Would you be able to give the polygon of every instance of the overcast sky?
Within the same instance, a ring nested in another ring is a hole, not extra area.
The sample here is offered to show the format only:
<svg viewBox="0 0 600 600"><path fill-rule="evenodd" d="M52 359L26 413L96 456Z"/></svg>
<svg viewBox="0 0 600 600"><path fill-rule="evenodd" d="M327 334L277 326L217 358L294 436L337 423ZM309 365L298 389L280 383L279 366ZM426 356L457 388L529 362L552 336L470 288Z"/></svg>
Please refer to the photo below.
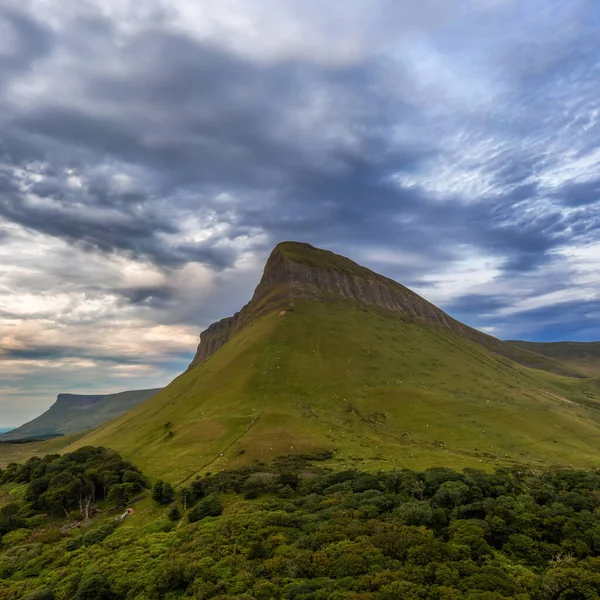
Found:
<svg viewBox="0 0 600 600"><path fill-rule="evenodd" d="M188 365L203 327L239 309L250 297L271 246L284 239L302 240L342 253L409 286L465 322L502 338L599 340L600 230L600 3L591 0L183 0L4 0L0 4L0 426L19 425L49 406L58 392L108 392L165 384Z"/></svg>

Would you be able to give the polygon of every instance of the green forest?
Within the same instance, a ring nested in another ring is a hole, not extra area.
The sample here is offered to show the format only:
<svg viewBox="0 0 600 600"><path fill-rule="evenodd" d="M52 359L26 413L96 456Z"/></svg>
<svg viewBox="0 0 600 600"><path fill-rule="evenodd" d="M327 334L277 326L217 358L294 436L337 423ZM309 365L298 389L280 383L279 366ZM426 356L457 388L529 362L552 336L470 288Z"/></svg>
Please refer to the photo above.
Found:
<svg viewBox="0 0 600 600"><path fill-rule="evenodd" d="M323 465L326 453L277 459L270 464L256 463L243 469L207 474L176 487L165 481L149 481L136 467L109 449L86 447L69 454L34 458L0 472L0 600L148 600L188 598L205 599L307 600L336 599L373 600L592 600L600 598L600 471L557 469L536 472L520 467L500 468L492 472L435 468L419 471L400 469L372 473L359 470L334 471Z"/></svg>

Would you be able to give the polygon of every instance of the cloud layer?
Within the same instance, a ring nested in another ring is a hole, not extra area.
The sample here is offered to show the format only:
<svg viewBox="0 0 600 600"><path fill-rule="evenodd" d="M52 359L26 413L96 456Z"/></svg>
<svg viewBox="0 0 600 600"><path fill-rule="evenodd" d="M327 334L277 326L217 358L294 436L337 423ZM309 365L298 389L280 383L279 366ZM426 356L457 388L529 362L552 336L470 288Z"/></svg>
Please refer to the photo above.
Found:
<svg viewBox="0 0 600 600"><path fill-rule="evenodd" d="M409 2L350 0L341 5L307 0L192 0L132 2L8 0L0 8L0 425L15 425L37 414L60 391L111 391L164 384L183 368L192 355L200 328L235 310L249 297L269 248L282 239L302 239L341 252L412 287L462 320L504 338L589 340L600 337L597 272L600 265L600 78L600 10L593 0L553 1L474 0Z"/></svg>

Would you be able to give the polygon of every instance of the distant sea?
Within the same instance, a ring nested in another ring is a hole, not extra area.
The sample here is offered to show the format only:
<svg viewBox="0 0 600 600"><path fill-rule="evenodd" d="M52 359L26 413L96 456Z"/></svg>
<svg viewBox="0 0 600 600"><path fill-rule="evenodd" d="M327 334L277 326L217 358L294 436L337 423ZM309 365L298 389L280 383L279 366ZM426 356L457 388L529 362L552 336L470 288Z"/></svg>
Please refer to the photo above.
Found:
<svg viewBox="0 0 600 600"><path fill-rule="evenodd" d="M14 429L14 427L6 427L4 428L0 427L0 434L2 434L10 431Z"/></svg>

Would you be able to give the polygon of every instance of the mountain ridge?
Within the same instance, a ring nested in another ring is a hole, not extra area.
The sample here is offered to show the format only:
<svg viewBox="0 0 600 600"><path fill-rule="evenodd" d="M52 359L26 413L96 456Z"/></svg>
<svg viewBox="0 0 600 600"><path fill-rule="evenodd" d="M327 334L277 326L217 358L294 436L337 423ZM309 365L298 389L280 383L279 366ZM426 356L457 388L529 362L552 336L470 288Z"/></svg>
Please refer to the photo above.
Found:
<svg viewBox="0 0 600 600"><path fill-rule="evenodd" d="M55 402L44 413L20 426L0 435L0 442L13 442L27 440L39 440L82 432L97 426L129 410L158 392L160 388L140 390L130 390L109 394L85 394L59 393Z"/></svg>
<svg viewBox="0 0 600 600"><path fill-rule="evenodd" d="M549 342L535 342L515 340L509 340L508 343L517 347L557 360L566 365L571 369L577 371L583 376L589 377L600 376L600 341L581 342L571 341Z"/></svg>
<svg viewBox="0 0 600 600"><path fill-rule="evenodd" d="M576 377L584 376L578 370L569 368L548 356L535 353L526 347L508 343L463 324L408 288L397 282L330 251L316 248L307 242L280 242L272 251L266 263L262 277L251 299L241 310L231 317L224 318L210 325L200 336L201 340L194 357L188 368L192 369L214 353L253 319L278 306L282 310L293 309L293 301L300 298L327 301L333 298L344 298L360 304L374 306L384 309L410 320L420 320L443 327L484 346L494 353L528 367L542 369L561 375Z"/></svg>

